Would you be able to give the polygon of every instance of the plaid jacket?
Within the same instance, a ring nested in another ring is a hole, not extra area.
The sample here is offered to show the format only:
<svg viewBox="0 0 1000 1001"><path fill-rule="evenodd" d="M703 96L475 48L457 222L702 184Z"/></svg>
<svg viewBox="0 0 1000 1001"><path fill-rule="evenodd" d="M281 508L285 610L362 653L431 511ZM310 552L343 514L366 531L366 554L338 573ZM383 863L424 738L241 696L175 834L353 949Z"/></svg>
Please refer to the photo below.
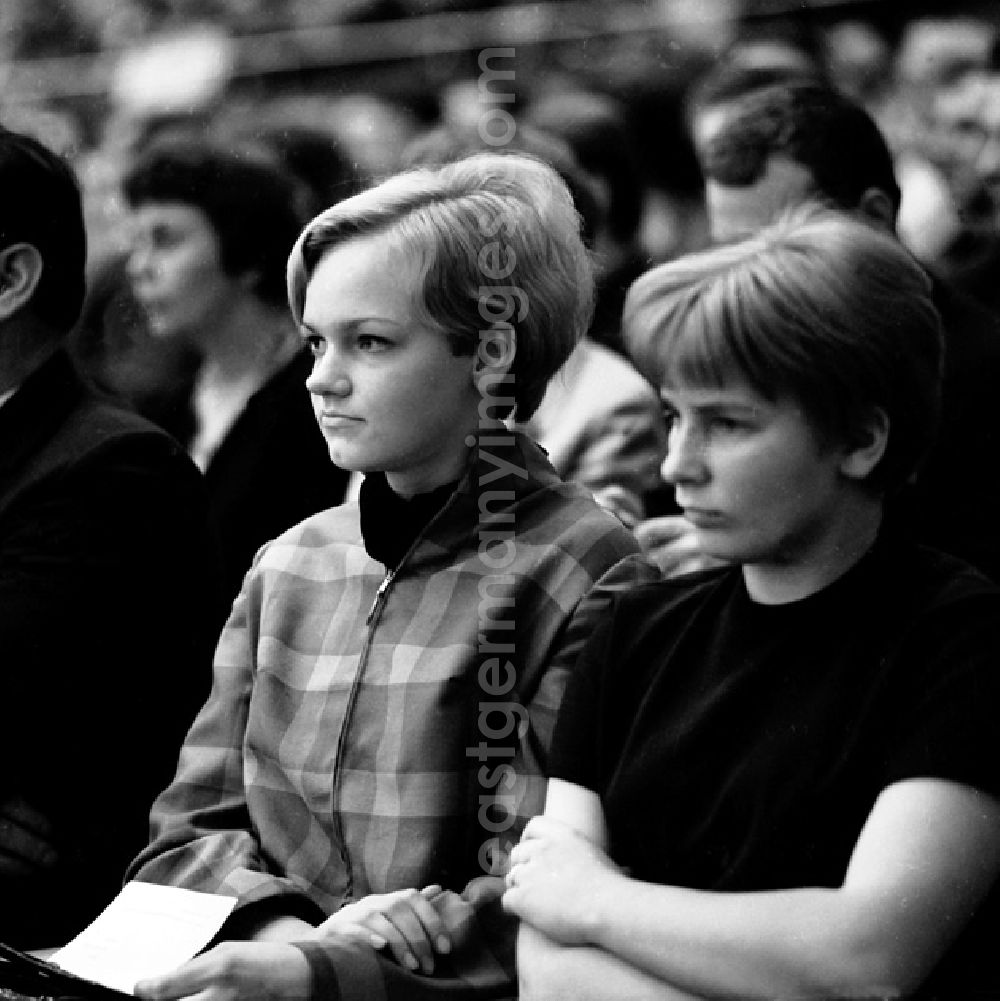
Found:
<svg viewBox="0 0 1000 1001"><path fill-rule="evenodd" d="M213 691L183 745L175 780L152 807L153 840L129 871L134 878L235 895L241 907L266 899L291 913L321 918L365 894L442 883L441 908L461 931L460 945L431 978L416 976L362 947L306 947L323 997L463 996L501 996L512 993L513 932L497 911L506 852L543 801L545 756L564 685L583 636L568 627L580 600L604 572L637 548L631 535L577 486L562 483L535 444L519 434L482 436L463 482L390 575L364 550L356 504L317 514L264 547L256 558L217 647Z"/></svg>

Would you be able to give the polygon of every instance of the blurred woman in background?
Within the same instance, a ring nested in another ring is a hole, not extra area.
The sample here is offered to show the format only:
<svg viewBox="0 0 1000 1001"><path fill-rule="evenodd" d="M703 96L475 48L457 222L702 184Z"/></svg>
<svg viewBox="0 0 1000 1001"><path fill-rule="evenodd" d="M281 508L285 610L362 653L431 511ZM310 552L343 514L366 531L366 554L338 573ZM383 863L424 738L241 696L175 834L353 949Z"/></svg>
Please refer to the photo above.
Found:
<svg viewBox="0 0 1000 1001"><path fill-rule="evenodd" d="M184 339L201 357L190 402L191 424L183 443L205 475L210 497L210 516L221 546L226 596L233 599L258 547L303 518L342 501L346 474L330 463L304 384L312 364L286 306L285 263L302 224L300 194L292 178L258 150L228 148L186 137L155 140L127 172L123 190L133 211L129 277L155 337Z"/></svg>

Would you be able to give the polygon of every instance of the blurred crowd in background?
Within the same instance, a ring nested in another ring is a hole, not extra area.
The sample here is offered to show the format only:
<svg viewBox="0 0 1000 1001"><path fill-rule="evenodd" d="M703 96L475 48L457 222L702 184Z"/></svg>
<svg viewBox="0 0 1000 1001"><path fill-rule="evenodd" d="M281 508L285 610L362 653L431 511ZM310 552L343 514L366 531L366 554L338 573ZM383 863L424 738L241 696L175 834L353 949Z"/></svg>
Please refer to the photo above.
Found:
<svg viewBox="0 0 1000 1001"><path fill-rule="evenodd" d="M1000 4L920 4L870 0L804 3L779 0L575 0L538 4L434 0L5 0L0 12L0 122L35 136L72 159L84 187L90 238L91 296L75 346L77 361L93 379L156 418L166 372L184 361L165 362L163 345L146 351L141 314L133 309L111 263L122 260L131 239L121 180L144 149L167 131L264 143L301 180L303 216L400 167L413 144L442 125L474 128L491 107L536 121L567 115L565 100L601 105L620 127L597 141L612 144L621 171L615 185L631 189L626 256L645 266L706 244L700 173L690 129L691 107L706 76L725 89L725 71L803 74L832 84L867 107L890 142L903 192L898 233L919 258L991 306L1000 308L994 264L1000 257Z"/></svg>

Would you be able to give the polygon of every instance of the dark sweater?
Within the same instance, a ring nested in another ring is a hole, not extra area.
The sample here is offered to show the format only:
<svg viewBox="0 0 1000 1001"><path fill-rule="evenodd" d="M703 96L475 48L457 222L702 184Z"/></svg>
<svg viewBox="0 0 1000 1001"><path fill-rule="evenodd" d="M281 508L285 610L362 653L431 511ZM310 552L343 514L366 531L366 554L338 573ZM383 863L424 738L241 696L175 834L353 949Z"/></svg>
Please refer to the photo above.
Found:
<svg viewBox="0 0 1000 1001"><path fill-rule="evenodd" d="M799 602L767 607L749 599L738 567L643 586L614 600L567 690L554 739L550 775L596 790L605 804L613 859L641 880L706 890L741 891L841 885L852 850L878 794L890 784L911 777L940 777L981 789L1000 799L1000 591L969 568L941 554L883 540L862 561L829 587ZM991 900L952 950L922 997L973 997L972 988L1000 988L992 942L998 928L996 900Z"/></svg>

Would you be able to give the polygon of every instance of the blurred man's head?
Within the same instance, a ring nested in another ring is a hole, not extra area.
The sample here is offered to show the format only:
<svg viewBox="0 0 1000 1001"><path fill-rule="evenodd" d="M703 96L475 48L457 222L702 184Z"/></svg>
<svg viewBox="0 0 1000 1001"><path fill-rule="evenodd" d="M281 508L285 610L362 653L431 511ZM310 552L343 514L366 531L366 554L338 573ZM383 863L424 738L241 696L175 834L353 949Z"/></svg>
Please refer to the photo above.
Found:
<svg viewBox="0 0 1000 1001"><path fill-rule="evenodd" d="M730 110L742 99L750 94L778 84L801 81L827 85L821 76L785 66L748 66L738 61L723 59L697 80L687 92L684 102L685 125L696 148L703 148L724 123Z"/></svg>
<svg viewBox="0 0 1000 1001"><path fill-rule="evenodd" d="M58 340L70 331L79 316L85 292L86 240L80 192L76 179L66 162L34 139L0 127L0 189L5 193L0 214L0 326L15 319L23 324L26 319L47 338Z"/></svg>
<svg viewBox="0 0 1000 1001"><path fill-rule="evenodd" d="M892 156L872 117L858 104L830 88L807 81L790 81L749 92L726 107L715 130L697 150L707 186L705 190L711 235L717 243L748 237L775 219L780 212L806 201L822 201L835 208L851 212L866 222L888 231L893 231L901 193L894 174Z"/></svg>
<svg viewBox="0 0 1000 1001"><path fill-rule="evenodd" d="M948 157L946 162L939 163L960 217L967 226L981 226L993 232L1000 227L1000 71L992 69L967 73L959 83L938 95L935 105L938 128L947 139Z"/></svg>

